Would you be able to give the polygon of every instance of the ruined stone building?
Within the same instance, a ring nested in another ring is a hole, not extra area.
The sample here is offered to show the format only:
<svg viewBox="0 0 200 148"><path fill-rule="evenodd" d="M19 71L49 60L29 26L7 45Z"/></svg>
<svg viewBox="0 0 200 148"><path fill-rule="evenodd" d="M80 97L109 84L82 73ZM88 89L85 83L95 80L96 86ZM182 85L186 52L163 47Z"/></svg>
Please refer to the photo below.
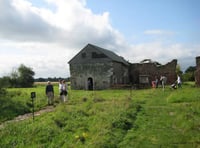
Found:
<svg viewBox="0 0 200 148"><path fill-rule="evenodd" d="M198 57L196 57L196 66L195 77L195 81L197 86L200 86L200 56Z"/></svg>
<svg viewBox="0 0 200 148"><path fill-rule="evenodd" d="M159 79L160 79L160 76L164 76L167 77L167 84L171 84L175 82L176 78L176 70L177 60L173 60L165 65L162 65L157 62L154 62L150 60L146 60L140 63L136 63L130 64L130 68L129 72L130 78L130 82L133 84L143 84L148 85L151 83L149 82L155 81L156 77Z"/></svg>
<svg viewBox="0 0 200 148"><path fill-rule="evenodd" d="M110 51L96 46L91 44L89 44L83 48L78 54L69 61L70 67L71 81L71 85L72 89L90 89L88 90L97 89L103 89L110 88L112 85L117 84L128 84L129 82L128 70L129 68L129 63L126 61L121 57Z"/></svg>
<svg viewBox="0 0 200 148"><path fill-rule="evenodd" d="M151 81L155 80L156 75L159 79L161 75L166 76L168 84L173 83L176 79L176 70L177 60L173 60L165 65L162 65L157 62L153 62L149 60L148 62L136 63L129 63L123 58L119 56L113 52L91 44L88 44L76 55L69 61L70 70L71 78L71 85L72 89L84 89L88 90L97 89L105 89L110 88L116 86L120 86L140 84L144 84L149 86L151 85Z"/></svg>

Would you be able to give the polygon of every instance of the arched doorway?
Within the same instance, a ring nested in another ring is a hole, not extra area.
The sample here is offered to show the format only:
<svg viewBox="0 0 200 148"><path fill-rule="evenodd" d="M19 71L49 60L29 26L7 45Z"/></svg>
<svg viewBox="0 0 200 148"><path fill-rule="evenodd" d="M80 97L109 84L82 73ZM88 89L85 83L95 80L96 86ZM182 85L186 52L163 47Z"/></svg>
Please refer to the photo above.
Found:
<svg viewBox="0 0 200 148"><path fill-rule="evenodd" d="M93 90L93 80L90 76L87 81L88 86L88 90Z"/></svg>

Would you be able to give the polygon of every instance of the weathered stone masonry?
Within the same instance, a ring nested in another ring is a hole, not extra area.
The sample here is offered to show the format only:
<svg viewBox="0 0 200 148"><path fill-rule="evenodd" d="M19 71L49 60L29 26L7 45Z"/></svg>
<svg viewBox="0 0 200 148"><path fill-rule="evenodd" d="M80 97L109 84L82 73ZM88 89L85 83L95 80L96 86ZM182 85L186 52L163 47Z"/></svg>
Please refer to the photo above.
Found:
<svg viewBox="0 0 200 148"><path fill-rule="evenodd" d="M112 85L117 84L126 84L129 82L128 71L128 62L126 62L123 58L119 57L115 54L112 52L93 45L89 44L84 48L73 58L69 61L70 67L71 81L71 85L72 89L103 89L110 88Z"/></svg>
<svg viewBox="0 0 200 148"><path fill-rule="evenodd" d="M195 81L197 86L200 86L200 56L198 57L196 57L196 66L195 77Z"/></svg>
<svg viewBox="0 0 200 148"><path fill-rule="evenodd" d="M168 79L168 84L173 83L176 79L176 72L175 74L176 68L177 60L173 60L173 61L165 65L156 65L156 63L135 63L133 64L128 62L121 57L117 55L111 51L107 50L91 44L86 45L78 54L69 61L70 67L71 81L71 85L72 89L105 89L110 88L114 86L132 85L141 83L139 80L141 76L145 76L148 80L147 82L150 87L151 81L155 80L156 75L159 79L161 75L165 75Z"/></svg>
<svg viewBox="0 0 200 148"><path fill-rule="evenodd" d="M176 70L177 60L172 60L172 61L168 63L165 65L158 65L155 63L135 63L130 65L130 79L132 84L138 84L141 82L139 81L140 75L145 76L147 76L149 80L149 82L154 81L156 77L157 77L159 80L161 75L168 77L167 78L167 84L173 84L176 79Z"/></svg>

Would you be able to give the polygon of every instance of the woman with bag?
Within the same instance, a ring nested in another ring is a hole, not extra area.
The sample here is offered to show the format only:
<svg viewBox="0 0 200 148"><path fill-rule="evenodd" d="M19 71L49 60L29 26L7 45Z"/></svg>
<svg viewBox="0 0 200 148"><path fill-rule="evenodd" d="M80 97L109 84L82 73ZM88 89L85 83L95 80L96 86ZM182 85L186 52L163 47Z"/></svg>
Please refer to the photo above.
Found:
<svg viewBox="0 0 200 148"><path fill-rule="evenodd" d="M61 86L61 95L60 93L61 97L61 101L63 102L66 102L67 100L67 87L66 82L67 81L63 80Z"/></svg>

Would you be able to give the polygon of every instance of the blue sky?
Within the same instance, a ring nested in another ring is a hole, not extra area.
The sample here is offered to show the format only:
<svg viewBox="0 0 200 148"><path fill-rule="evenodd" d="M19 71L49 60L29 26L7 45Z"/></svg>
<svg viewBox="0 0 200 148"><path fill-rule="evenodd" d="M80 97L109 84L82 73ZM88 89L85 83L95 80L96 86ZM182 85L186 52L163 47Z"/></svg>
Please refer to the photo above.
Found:
<svg viewBox="0 0 200 148"><path fill-rule="evenodd" d="M145 30L154 29L158 29L172 31L178 36L177 41L192 42L199 42L199 36L194 37L198 30L198 35L200 33L199 29L200 23L200 9L199 11L200 4L200 0L128 0L124 1L120 0L116 1L117 0L88 0L87 7L91 9L95 13L102 13L106 11L110 12L111 23L114 27L121 31L125 36L130 38L135 34L139 35ZM140 37L140 42L142 39Z"/></svg>
<svg viewBox="0 0 200 148"><path fill-rule="evenodd" d="M36 74L35 77L70 77L68 61L82 49L86 44L91 43L96 45L113 51L131 62L139 62L146 58L150 58L163 64L165 64L173 59L177 59L183 71L189 66L195 66L195 57L200 55L200 0L128 0L124 1L120 0L0 0L0 7L1 11L0 18L0 77L9 74L13 69L17 68L21 63L33 68Z"/></svg>

